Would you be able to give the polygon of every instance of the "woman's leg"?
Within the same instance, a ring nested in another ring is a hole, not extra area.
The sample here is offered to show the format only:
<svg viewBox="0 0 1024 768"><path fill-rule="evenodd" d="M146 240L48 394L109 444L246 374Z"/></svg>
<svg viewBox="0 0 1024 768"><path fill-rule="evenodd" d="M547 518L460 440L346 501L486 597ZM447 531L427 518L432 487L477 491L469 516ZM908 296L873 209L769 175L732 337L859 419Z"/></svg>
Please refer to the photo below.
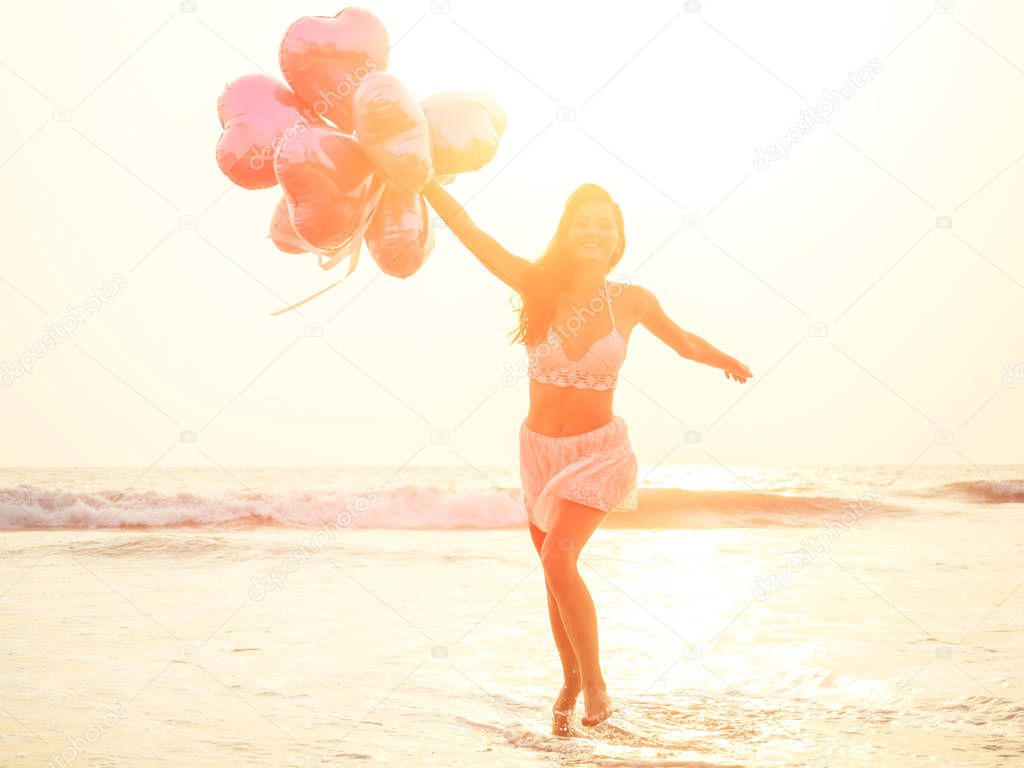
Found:
<svg viewBox="0 0 1024 768"><path fill-rule="evenodd" d="M566 631L553 593L545 575L549 618L556 646L561 660L565 685L579 690L582 682L576 655ZM547 534L530 522L529 527L533 542L539 556Z"/></svg>
<svg viewBox="0 0 1024 768"><path fill-rule="evenodd" d="M545 583L550 624L563 668L564 683L553 707L553 721L552 732L556 735L571 735L570 717L582 687L582 682L576 655L565 629L557 603L545 575ZM539 556L547 534L536 527L530 521L529 528L534 545Z"/></svg>
<svg viewBox="0 0 1024 768"><path fill-rule="evenodd" d="M548 585L556 600L565 630L579 662L587 712L583 720L584 725L592 725L607 718L612 711L599 661L598 630L595 607L590 593L577 568L579 554L607 512L559 497L555 506L551 527L540 550L540 555Z"/></svg>

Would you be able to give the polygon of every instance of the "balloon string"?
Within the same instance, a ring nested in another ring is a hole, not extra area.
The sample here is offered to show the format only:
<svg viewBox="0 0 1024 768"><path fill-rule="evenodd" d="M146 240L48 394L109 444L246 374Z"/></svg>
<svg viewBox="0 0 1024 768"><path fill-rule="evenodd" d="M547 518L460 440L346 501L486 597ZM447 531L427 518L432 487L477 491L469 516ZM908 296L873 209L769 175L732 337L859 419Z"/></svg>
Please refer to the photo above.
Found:
<svg viewBox="0 0 1024 768"><path fill-rule="evenodd" d="M270 313L271 316L277 316L295 309L318 297L345 280L351 275L358 260L359 250L359 245L357 245L352 257L349 270L345 276L323 289L290 306Z"/></svg>
<svg viewBox="0 0 1024 768"><path fill-rule="evenodd" d="M318 265L323 269L328 271L354 252L359 242L358 237L354 237L346 243L330 253L325 261L325 252L318 252Z"/></svg>
<svg viewBox="0 0 1024 768"><path fill-rule="evenodd" d="M344 277L321 290L290 306L270 313L270 316L277 316L293 310L301 306L323 294L348 278L354 270L358 262L361 250L362 241L368 228L373 215L376 211L384 191L385 185L381 180L364 209L364 216L356 233L350 242L340 248L325 261L321 261L323 254L318 254L319 266L326 270L333 268L345 258L350 258L349 268Z"/></svg>

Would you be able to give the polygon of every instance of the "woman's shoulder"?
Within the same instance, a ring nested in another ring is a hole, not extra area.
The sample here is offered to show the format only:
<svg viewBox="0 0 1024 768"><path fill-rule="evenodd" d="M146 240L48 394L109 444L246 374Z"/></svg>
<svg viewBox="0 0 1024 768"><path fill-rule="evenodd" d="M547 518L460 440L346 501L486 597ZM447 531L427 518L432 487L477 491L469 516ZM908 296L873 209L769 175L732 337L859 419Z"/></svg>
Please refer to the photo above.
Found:
<svg viewBox="0 0 1024 768"><path fill-rule="evenodd" d="M622 298L631 303L641 302L645 296L650 295L650 291L633 283L607 280L609 294L613 299Z"/></svg>
<svg viewBox="0 0 1024 768"><path fill-rule="evenodd" d="M639 322L653 304L657 304L657 300L649 289L629 282L617 282L609 281L609 294L612 300L618 302L622 310L628 316L634 318L634 322Z"/></svg>

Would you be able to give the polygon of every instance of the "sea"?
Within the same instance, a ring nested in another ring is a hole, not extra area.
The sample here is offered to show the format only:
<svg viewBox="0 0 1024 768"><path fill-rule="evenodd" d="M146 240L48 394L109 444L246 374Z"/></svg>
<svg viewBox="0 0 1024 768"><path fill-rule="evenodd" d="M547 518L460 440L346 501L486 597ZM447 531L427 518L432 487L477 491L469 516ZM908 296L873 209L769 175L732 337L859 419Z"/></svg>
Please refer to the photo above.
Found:
<svg viewBox="0 0 1024 768"><path fill-rule="evenodd" d="M543 570L529 535L517 467L81 467L0 469L0 766L476 766L1024 766L1024 465L640 466L639 509L608 514L579 557L579 568L597 607L602 668L616 711L597 727L581 726L582 697L569 734L553 734L551 709L561 684L561 668L549 625Z"/></svg>

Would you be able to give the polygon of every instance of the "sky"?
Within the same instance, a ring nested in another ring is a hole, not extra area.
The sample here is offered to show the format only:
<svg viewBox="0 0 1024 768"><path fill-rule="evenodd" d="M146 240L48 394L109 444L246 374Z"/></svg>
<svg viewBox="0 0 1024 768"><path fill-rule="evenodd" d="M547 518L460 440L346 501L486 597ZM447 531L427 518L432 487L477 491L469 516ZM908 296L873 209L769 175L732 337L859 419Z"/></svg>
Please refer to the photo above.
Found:
<svg viewBox="0 0 1024 768"><path fill-rule="evenodd" d="M604 185L624 209L627 248L612 278L652 289L673 321L748 365L755 376L744 385L678 355L640 326L634 331L615 400L641 464L1024 464L1024 347L1020 320L1024 294L1024 39L1024 8L1013 3L677 3L428 2L367 3L383 21L393 42L389 68L420 100L444 90L486 91L503 105L510 119L495 160L448 187L481 226L515 254L535 259L549 241L569 192L584 181ZM528 398L523 349L507 342L516 320L510 292L443 228L424 267L406 281L383 275L366 252L348 280L293 314L269 314L341 278L345 266L324 272L312 255L281 254L265 236L281 189L250 191L234 186L216 166L217 99L227 82L260 71L281 79L277 50L286 27L302 15L333 15L345 6L320 2L199 2L45 2L19 7L19 22L0 29L0 195L7 225L0 261L0 466L513 465ZM19 359L32 369L12 374Z"/></svg>

